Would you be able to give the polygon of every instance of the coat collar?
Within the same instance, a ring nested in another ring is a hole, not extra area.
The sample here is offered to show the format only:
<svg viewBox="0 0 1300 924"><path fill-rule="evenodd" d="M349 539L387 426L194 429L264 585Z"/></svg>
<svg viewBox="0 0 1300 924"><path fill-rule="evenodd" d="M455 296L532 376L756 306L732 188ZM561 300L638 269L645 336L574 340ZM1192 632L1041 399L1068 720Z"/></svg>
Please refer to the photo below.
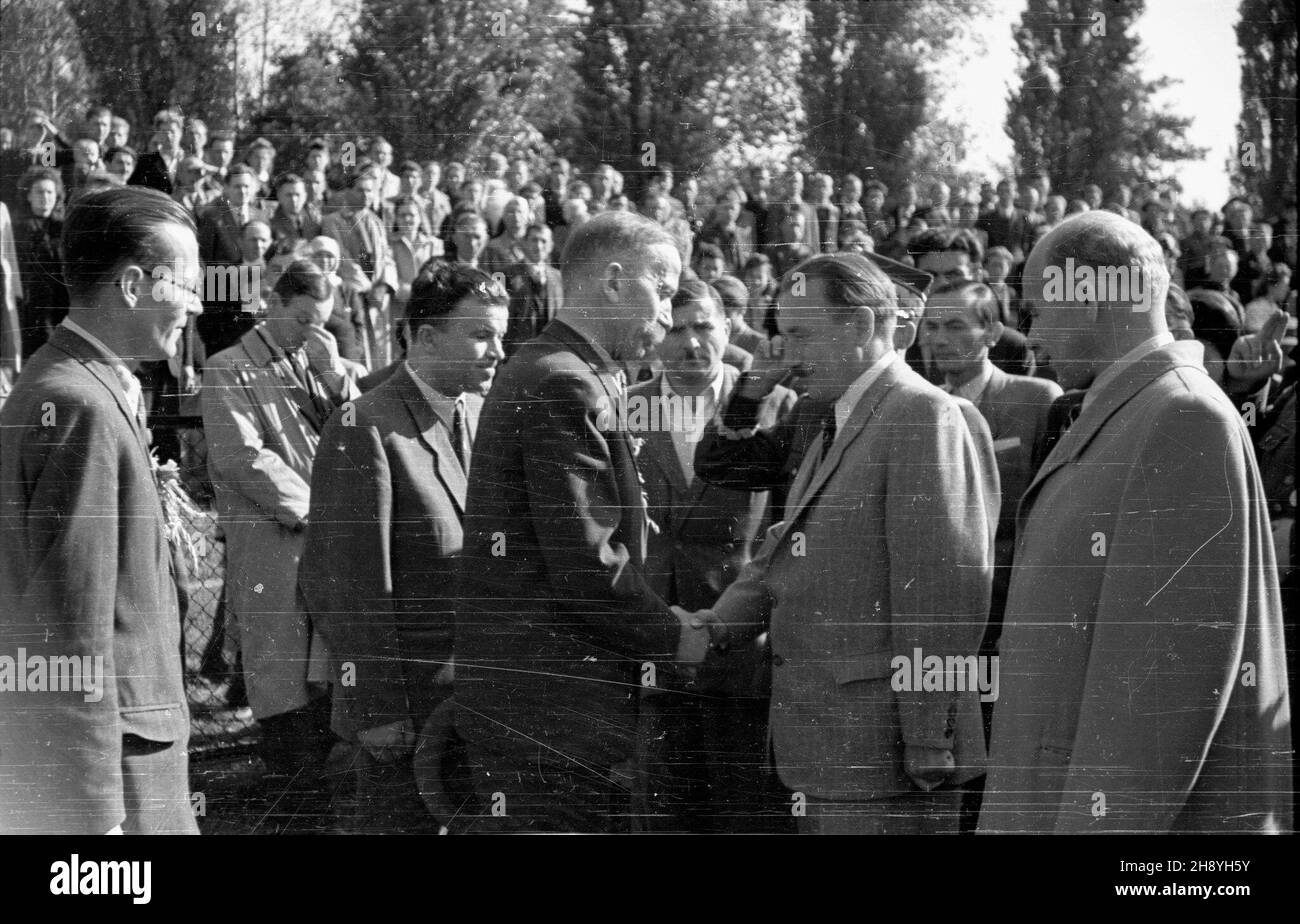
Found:
<svg viewBox="0 0 1300 924"><path fill-rule="evenodd" d="M82 364L112 395L119 409L127 421L144 455L151 458L146 435L141 428L135 410L128 406L126 393L108 359L83 338L67 328L60 325L55 327L48 341L51 345Z"/></svg>
<svg viewBox="0 0 1300 924"><path fill-rule="evenodd" d="M1079 457L1108 420L1156 379L1173 370L1180 368L1194 369L1203 373L1203 348L1196 341L1176 341L1150 352L1130 365L1104 387L1080 414L1075 422L1061 437L1031 483L1022 501L1022 509L1031 492L1056 470Z"/></svg>
<svg viewBox="0 0 1300 924"><path fill-rule="evenodd" d="M659 439L647 439L642 441L643 451L648 452L658 467L668 478L677 494L684 499L685 511L698 502L708 485L696 475L688 481L687 472L682 466L673 441L670 437ZM724 363L722 367L722 382L716 410L719 414L728 403L740 372L736 368ZM628 388L628 394L649 397L661 396L663 392L663 370L651 379ZM683 518L677 517L679 523Z"/></svg>
<svg viewBox="0 0 1300 924"><path fill-rule="evenodd" d="M405 406L421 436L421 440L434 457L436 469L448 492L455 502L460 513L464 514L467 491L467 474L462 468L451 441L449 428L442 421L403 362L398 367L385 385L395 391ZM481 399L472 408L467 395L466 404L467 412L472 418L481 404Z"/></svg>
<svg viewBox="0 0 1300 924"><path fill-rule="evenodd" d="M807 485L796 494L793 489L790 498L794 505L785 519L791 524L807 507L836 469L848 447L860 437L877 409L894 387L909 378L923 381L917 373L912 372L900 356L885 368L858 401L831 448L830 454L820 462L815 471L810 473L801 472L796 481L796 487L801 482ZM810 444L806 453L817 452L816 444Z"/></svg>

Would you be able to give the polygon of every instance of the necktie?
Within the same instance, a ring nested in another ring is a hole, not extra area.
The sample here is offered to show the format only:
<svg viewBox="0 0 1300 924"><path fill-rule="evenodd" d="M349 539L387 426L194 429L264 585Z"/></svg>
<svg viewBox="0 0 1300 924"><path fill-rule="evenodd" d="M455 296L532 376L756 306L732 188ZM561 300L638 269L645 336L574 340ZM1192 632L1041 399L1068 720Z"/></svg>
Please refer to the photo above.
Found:
<svg viewBox="0 0 1300 924"><path fill-rule="evenodd" d="M285 354L300 384L308 395L321 423L328 418L332 410L333 406L309 365L304 359L300 351L293 351Z"/></svg>
<svg viewBox="0 0 1300 924"><path fill-rule="evenodd" d="M827 412L823 418L822 437L822 460L824 460L829 456L831 448L835 440L837 433L836 417L833 405Z"/></svg>
<svg viewBox="0 0 1300 924"><path fill-rule="evenodd" d="M467 423L465 419L464 397L458 397L455 402L453 417L453 444L458 458L465 472L469 472L470 454L470 445L468 437Z"/></svg>

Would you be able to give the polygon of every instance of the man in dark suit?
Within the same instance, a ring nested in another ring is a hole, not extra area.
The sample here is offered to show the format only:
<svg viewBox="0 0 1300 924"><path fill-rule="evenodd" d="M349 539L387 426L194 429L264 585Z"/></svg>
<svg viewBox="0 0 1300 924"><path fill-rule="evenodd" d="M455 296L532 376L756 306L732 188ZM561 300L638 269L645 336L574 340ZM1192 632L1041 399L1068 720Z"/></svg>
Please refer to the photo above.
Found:
<svg viewBox="0 0 1300 924"><path fill-rule="evenodd" d="M179 656L179 616L163 512L150 457L138 382L129 368L143 361L166 360L176 353L184 325L200 308L195 291L201 272L192 223L181 205L151 189L116 188L88 193L77 201L67 220L67 273L74 306L49 342L32 357L0 416L0 653L55 668L63 664L66 683L40 691L0 685L0 831L35 833L197 833L189 801L187 777L188 713Z"/></svg>
<svg viewBox="0 0 1300 924"><path fill-rule="evenodd" d="M266 220L257 198L258 181L251 167L240 164L231 168L227 176L223 196L200 212L198 223L198 242L200 257L206 267L235 267L244 263L241 243L243 228L252 220ZM228 290L226 299L217 299L215 290L205 292L205 313L198 322L197 329L209 357L232 346L254 327L258 319L239 298L238 290L232 294Z"/></svg>
<svg viewBox="0 0 1300 924"><path fill-rule="evenodd" d="M454 628L453 600L454 558L460 551L470 449L482 402L504 353L501 341L506 329L505 296L485 273L461 264L443 264L423 270L413 283L407 314L408 357L383 384L334 415L324 430L312 473L310 524L298 580L340 673L351 672L355 681L335 684L332 721L334 732L355 745L357 831L423 831L424 812L411 772L411 750L426 719L450 692Z"/></svg>
<svg viewBox="0 0 1300 924"><path fill-rule="evenodd" d="M649 537L646 570L650 585L663 599L692 611L710 607L748 561L767 506L767 492L736 491L710 485L695 476L693 456L701 436L731 396L740 373L721 358L728 334L727 319L706 285L696 279L685 279L673 300L673 326L658 350L665 368L653 378L629 389L629 401L660 407L659 426L639 430L638 466L644 474L649 514L656 527ZM643 687L639 753L646 786L647 815L641 826L650 830L739 831L777 830L778 799L762 797L773 790L766 769L766 694L761 650L753 645L698 676L699 698L684 699Z"/></svg>
<svg viewBox="0 0 1300 924"><path fill-rule="evenodd" d="M914 260L916 268L933 276L937 285L941 285L977 279L983 260L983 249L969 229L924 231L909 243L908 249ZM1004 325L997 341L990 350L989 358L996 367L1012 375L1033 376L1036 366L1034 355L1025 336L1009 326ZM924 369L918 370L930 380L937 383L942 380L942 376L927 357ZM928 356L928 345L922 337L919 346L923 356Z"/></svg>
<svg viewBox="0 0 1300 924"><path fill-rule="evenodd" d="M563 288L561 272L549 263L554 236L549 226L534 223L526 231L523 243L526 260L512 265L506 273L509 296L509 329L506 339L506 348L511 354L523 343L536 337L550 322L563 303Z"/></svg>
<svg viewBox="0 0 1300 924"><path fill-rule="evenodd" d="M1089 387L1079 416L1057 443L1020 500L1015 561L1001 646L1001 695L994 709L990 767L979 824L981 831L1035 833L1276 832L1292 828L1291 734L1282 613L1266 498L1242 414L1206 373L1196 341L1173 341L1162 310L1170 277L1159 243L1127 219L1105 211L1077 215L1050 232L1029 255L1024 279L1034 327L1066 388ZM1105 283L1077 293L1063 281L1085 268ZM1131 277L1118 285L1120 269Z"/></svg>
<svg viewBox="0 0 1300 924"><path fill-rule="evenodd" d="M578 228L564 253L566 304L539 338L521 346L498 377L480 419L467 504L456 632L458 727L465 739L483 812L473 825L481 829L597 831L619 828L631 779L625 765L632 754L638 688L642 683L667 684L675 663L700 663L710 641L705 623L671 607L649 587L644 570L647 516L615 357L656 338L655 326L670 327L669 300L677 287L682 263L671 238L659 225L634 214L609 211Z"/></svg>
<svg viewBox="0 0 1300 924"><path fill-rule="evenodd" d="M935 366L945 376L944 390L974 403L990 427L1002 496L1001 512L998 520L992 606L984 653L994 655L1010 576L1015 534L1015 510L1036 469L1035 462L1048 435L1048 417L1053 401L1063 393L1058 385L1045 379L1007 374L991 362L989 352L1002 333L996 294L981 282L961 282L944 286L932 293L926 306L923 324Z"/></svg>
<svg viewBox="0 0 1300 924"><path fill-rule="evenodd" d="M139 185L158 190L168 195L173 193L177 169L186 154L181 143L183 135L183 122L179 115L169 110L164 110L155 118L154 132L161 137L162 143L158 150L142 154L129 181L129 185Z"/></svg>

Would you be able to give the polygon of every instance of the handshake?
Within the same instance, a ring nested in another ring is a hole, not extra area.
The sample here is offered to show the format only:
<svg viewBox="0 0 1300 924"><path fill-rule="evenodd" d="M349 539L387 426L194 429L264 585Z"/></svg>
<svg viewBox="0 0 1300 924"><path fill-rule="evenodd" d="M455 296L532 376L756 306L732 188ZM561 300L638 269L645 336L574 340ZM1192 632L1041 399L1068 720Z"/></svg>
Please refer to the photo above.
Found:
<svg viewBox="0 0 1300 924"><path fill-rule="evenodd" d="M707 609L692 613L676 605L670 607L681 623L681 635L675 661L684 668L694 668L703 663L710 650L725 654L729 646L729 633L727 625L711 610Z"/></svg>

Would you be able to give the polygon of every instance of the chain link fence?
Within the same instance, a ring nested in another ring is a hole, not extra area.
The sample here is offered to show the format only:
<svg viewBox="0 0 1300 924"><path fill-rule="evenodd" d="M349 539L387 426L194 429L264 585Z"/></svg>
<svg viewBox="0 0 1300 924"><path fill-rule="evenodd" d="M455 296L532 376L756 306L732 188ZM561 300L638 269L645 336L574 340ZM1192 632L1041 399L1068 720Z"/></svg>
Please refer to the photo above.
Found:
<svg viewBox="0 0 1300 924"><path fill-rule="evenodd" d="M191 721L190 756L202 757L252 745L257 729L245 698L233 629L227 625L223 599L225 541L212 503L213 491L206 467L207 450L200 417L170 417L151 421L160 455L177 459L181 482L194 506L181 510L182 525L189 538L179 557L184 558L182 589L182 657Z"/></svg>

